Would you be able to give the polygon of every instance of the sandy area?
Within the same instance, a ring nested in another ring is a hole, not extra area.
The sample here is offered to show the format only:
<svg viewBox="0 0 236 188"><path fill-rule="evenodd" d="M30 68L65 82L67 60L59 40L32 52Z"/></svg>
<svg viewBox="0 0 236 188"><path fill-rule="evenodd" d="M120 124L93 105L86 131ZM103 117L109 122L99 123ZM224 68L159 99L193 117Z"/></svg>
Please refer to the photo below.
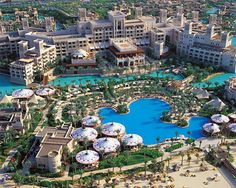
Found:
<svg viewBox="0 0 236 188"><path fill-rule="evenodd" d="M228 188L232 187L229 182L225 179L219 170L213 166L205 162L206 166L208 167L208 171L204 171L204 172L200 171L199 167L201 162L200 161L197 165L197 161L194 156L192 156L192 160L189 167L187 161L184 161L184 164L179 171L175 172L169 172L167 176L171 176L174 180L173 182L169 184L174 184L176 188L200 188L204 187L209 188ZM152 186L150 184L150 180L137 180L133 183L132 184L130 180L127 180L126 183L122 182L118 185L115 187L128 187L124 185L130 184L129 185L129 187L143 187L141 188L148 187L152 188L151 187L163 188L167 186L168 182L163 182L159 181L153 182ZM187 177L183 174L187 171L185 170L190 170L190 175L193 174L197 177ZM180 162L182 160L179 158L170 162L170 166ZM217 180L212 180L212 178L214 178L216 173L217 173L221 175L215 179ZM106 182L102 181L101 180L101 184ZM203 182L207 182L206 186ZM146 173L150 175L150 172ZM102 187L104 186L99 186Z"/></svg>

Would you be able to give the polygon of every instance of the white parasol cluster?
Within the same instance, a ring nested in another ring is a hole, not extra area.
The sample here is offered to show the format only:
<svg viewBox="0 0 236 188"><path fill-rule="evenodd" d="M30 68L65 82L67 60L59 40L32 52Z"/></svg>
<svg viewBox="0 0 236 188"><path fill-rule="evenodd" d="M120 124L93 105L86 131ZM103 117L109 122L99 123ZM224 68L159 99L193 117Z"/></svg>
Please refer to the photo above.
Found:
<svg viewBox="0 0 236 188"><path fill-rule="evenodd" d="M40 96L47 96L51 95L55 93L55 89L51 88L47 87L49 88L43 88L36 90L36 94Z"/></svg>
<svg viewBox="0 0 236 188"><path fill-rule="evenodd" d="M81 142L85 140L86 139L88 139L88 141L93 141L97 138L98 134L98 133L94 128L86 127L85 128L81 127L79 128L74 131L73 131L71 135L73 139L76 139L80 141Z"/></svg>
<svg viewBox="0 0 236 188"><path fill-rule="evenodd" d="M218 125L214 123L207 123L203 125L204 132L205 131L209 133L214 134L220 132L220 130L219 125Z"/></svg>
<svg viewBox="0 0 236 188"><path fill-rule="evenodd" d="M33 90L29 89L24 89L26 88L22 89L19 89L13 92L12 95L13 98L26 99L30 98L34 93Z"/></svg>
<svg viewBox="0 0 236 188"><path fill-rule="evenodd" d="M100 124L101 123L101 119L100 121L99 117L95 116L87 116L82 119L82 124L87 127L94 127Z"/></svg>
<svg viewBox="0 0 236 188"><path fill-rule="evenodd" d="M236 123L233 123L228 126L228 127L231 132L236 133Z"/></svg>
<svg viewBox="0 0 236 188"><path fill-rule="evenodd" d="M211 116L211 120L216 123L222 124L223 123L228 123L229 122L229 118L227 116L220 114L215 114Z"/></svg>
<svg viewBox="0 0 236 188"><path fill-rule="evenodd" d="M103 152L104 154L108 153L112 153L117 151L120 146L120 142L115 138L105 137L101 138L100 138L96 140L95 141L93 144L93 148L97 151L101 153Z"/></svg>
<svg viewBox="0 0 236 188"><path fill-rule="evenodd" d="M98 162L99 160L99 155L96 151L90 150L86 150L82 151L76 154L76 160L77 162L85 165L94 164Z"/></svg>
<svg viewBox="0 0 236 188"><path fill-rule="evenodd" d="M143 141L142 137L136 134L128 134L124 135L125 136L121 139L122 143L124 143L128 146L135 146L140 145L144 142Z"/></svg>
<svg viewBox="0 0 236 188"><path fill-rule="evenodd" d="M110 123L103 124L101 128L102 128L102 133L107 136L117 136L124 135L125 133L125 126L119 123L113 122L108 122Z"/></svg>

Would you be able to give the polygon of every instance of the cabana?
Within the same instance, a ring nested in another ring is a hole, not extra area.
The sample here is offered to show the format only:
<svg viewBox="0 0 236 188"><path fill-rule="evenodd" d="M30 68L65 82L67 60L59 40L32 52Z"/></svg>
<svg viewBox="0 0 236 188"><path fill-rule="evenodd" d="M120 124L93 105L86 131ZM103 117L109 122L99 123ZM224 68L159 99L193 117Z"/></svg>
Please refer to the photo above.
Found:
<svg viewBox="0 0 236 188"><path fill-rule="evenodd" d="M207 123L203 125L203 129L204 133L210 136L217 134L220 132L220 128L219 125L218 125L214 123Z"/></svg>
<svg viewBox="0 0 236 188"><path fill-rule="evenodd" d="M220 124L228 123L229 122L229 118L227 116L220 114L215 114L211 116L211 120L215 123Z"/></svg>
<svg viewBox="0 0 236 188"><path fill-rule="evenodd" d="M100 138L96 140L95 141L93 144L93 148L102 155L105 154L113 154L115 155L120 146L120 142L115 138L105 137L101 138Z"/></svg>
<svg viewBox="0 0 236 188"><path fill-rule="evenodd" d="M115 138L122 137L125 133L125 126L119 123L113 122L108 122L110 123L103 124L101 128L102 128L102 133L104 136L115 137Z"/></svg>
<svg viewBox="0 0 236 188"><path fill-rule="evenodd" d="M137 148L143 144L143 140L142 137L136 134L127 134L123 136L121 140L121 141L125 148L126 147L133 149L139 149Z"/></svg>
<svg viewBox="0 0 236 188"><path fill-rule="evenodd" d="M82 121L82 125L86 127L93 127L94 128L100 125L101 123L101 119L100 121L99 117L95 116L87 116L83 118Z"/></svg>
<svg viewBox="0 0 236 188"><path fill-rule="evenodd" d="M86 169L91 169L92 167L92 169L98 166L99 159L99 155L96 151L90 150L86 150L82 151L76 154L76 160L82 167Z"/></svg>
<svg viewBox="0 0 236 188"><path fill-rule="evenodd" d="M85 127L81 127L72 132L71 136L73 137L71 138L78 140L80 142L82 142L86 140L87 138L87 141L93 142L97 137L98 135L97 131L93 128L87 127L83 128Z"/></svg>

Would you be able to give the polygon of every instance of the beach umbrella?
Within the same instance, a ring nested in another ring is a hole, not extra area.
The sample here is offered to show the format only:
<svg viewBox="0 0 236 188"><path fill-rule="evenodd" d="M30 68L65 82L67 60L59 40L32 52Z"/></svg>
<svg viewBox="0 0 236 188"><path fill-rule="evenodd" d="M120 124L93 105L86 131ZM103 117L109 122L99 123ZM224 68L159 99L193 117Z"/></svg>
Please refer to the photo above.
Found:
<svg viewBox="0 0 236 188"><path fill-rule="evenodd" d="M47 87L49 88L43 88L36 90L36 94L39 96L42 96L43 97L51 95L55 93L55 89L51 88Z"/></svg>
<svg viewBox="0 0 236 188"><path fill-rule="evenodd" d="M86 150L82 151L76 154L76 160L77 162L85 165L94 164L98 162L99 160L99 155L96 151L90 150Z"/></svg>
<svg viewBox="0 0 236 188"><path fill-rule="evenodd" d="M26 98L26 99L31 97L31 95L32 97L34 93L33 90L24 88L25 89L19 89L13 92L12 95L13 98L22 98L20 99Z"/></svg>
<svg viewBox="0 0 236 188"><path fill-rule="evenodd" d="M93 144L93 148L97 151L101 153L102 152L107 153L111 153L116 152L119 147L120 147L120 143L116 138L104 137L102 138L100 138L96 140L95 141Z"/></svg>
<svg viewBox="0 0 236 188"><path fill-rule="evenodd" d="M81 142L85 140L86 139L88 139L88 141L93 141L97 138L98 134L98 133L94 128L86 127L85 128L81 127L79 128L74 131L73 131L71 135L73 139L76 139L80 141Z"/></svg>
<svg viewBox="0 0 236 188"><path fill-rule="evenodd" d="M99 117L95 116L87 116L83 118L82 121L82 125L86 126L87 127L94 127L100 124L101 123L101 119L100 121Z"/></svg>
<svg viewBox="0 0 236 188"><path fill-rule="evenodd" d="M220 114L215 114L211 116L211 120L216 123L222 124L223 123L228 123L229 122L229 118L227 116Z"/></svg>
<svg viewBox="0 0 236 188"><path fill-rule="evenodd" d="M228 127L231 132L236 133L236 123L233 123L228 126Z"/></svg>
<svg viewBox="0 0 236 188"><path fill-rule="evenodd" d="M220 130L219 125L212 123L207 123L203 125L204 132L205 131L209 133L214 134L220 132Z"/></svg>
<svg viewBox="0 0 236 188"><path fill-rule="evenodd" d="M121 140L122 142L123 143L124 143L128 146L135 146L140 145L144 142L143 141L142 137L136 134L127 134L123 136Z"/></svg>
<svg viewBox="0 0 236 188"><path fill-rule="evenodd" d="M125 131L125 126L119 123L113 122L108 122L110 123L103 124L101 128L102 128L102 133L107 136L115 136L124 135Z"/></svg>

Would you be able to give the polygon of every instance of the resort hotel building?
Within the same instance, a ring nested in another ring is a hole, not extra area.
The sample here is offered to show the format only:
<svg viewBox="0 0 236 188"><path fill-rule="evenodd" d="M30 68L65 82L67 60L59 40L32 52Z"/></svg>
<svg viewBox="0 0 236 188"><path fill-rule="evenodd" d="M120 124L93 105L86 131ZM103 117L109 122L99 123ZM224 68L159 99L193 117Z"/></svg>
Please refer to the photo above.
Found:
<svg viewBox="0 0 236 188"><path fill-rule="evenodd" d="M42 70L48 62L54 62L56 57L62 58L71 57L71 63L66 68L82 66L97 66L95 56L98 51L104 57L112 60L111 65L116 66L133 66L145 63L144 50L149 48L152 56L159 59L167 54L169 50L166 44L167 41L177 47L177 52L179 55L197 59L201 62L208 63L215 66L222 67L231 72L235 72L235 53L230 41L232 37L227 33L223 32L221 36L217 33L222 30L217 26L213 25L209 25L207 29L199 20L199 15L198 11L192 11L192 18L191 23L185 18L182 6L177 8L177 12L170 16L167 9L160 9L158 17L142 15L142 8L138 7L134 9L135 14L133 19L127 19L127 14L123 11L115 9L108 12L107 19L99 20L87 13L86 9L79 9L78 17L79 17L77 24L63 30L54 31L53 26L53 21L48 20L48 29L42 31L32 28L11 33L5 33L0 36L0 58L6 57L13 52L20 59L11 64L11 72L12 82L27 84L33 82L34 78L30 69L33 69L33 74L38 70ZM29 45L30 49L25 48Z"/></svg>
<svg viewBox="0 0 236 188"><path fill-rule="evenodd" d="M227 82L226 80L225 87L225 96L232 104L236 104L236 77L232 77L234 78L230 78Z"/></svg>
<svg viewBox="0 0 236 188"><path fill-rule="evenodd" d="M46 68L47 64L51 63L55 63L56 57L56 50L54 45L45 44L43 40L37 39L33 41L33 46L32 48L28 48L28 41L21 41L18 43L19 47L19 55L20 59L11 63L10 65L10 69L11 81L20 84L28 85L34 81L34 75L37 71L42 72L46 70Z"/></svg>
<svg viewBox="0 0 236 188"><path fill-rule="evenodd" d="M188 22L185 26L184 30L180 32L179 37L177 44L177 55L184 56L193 59L198 60L196 62L210 66L222 68L226 71L236 73L236 50L231 44L232 38L228 32L222 32L221 35L215 30L216 26L214 25L208 25L206 31L201 31L193 30L193 22Z"/></svg>

